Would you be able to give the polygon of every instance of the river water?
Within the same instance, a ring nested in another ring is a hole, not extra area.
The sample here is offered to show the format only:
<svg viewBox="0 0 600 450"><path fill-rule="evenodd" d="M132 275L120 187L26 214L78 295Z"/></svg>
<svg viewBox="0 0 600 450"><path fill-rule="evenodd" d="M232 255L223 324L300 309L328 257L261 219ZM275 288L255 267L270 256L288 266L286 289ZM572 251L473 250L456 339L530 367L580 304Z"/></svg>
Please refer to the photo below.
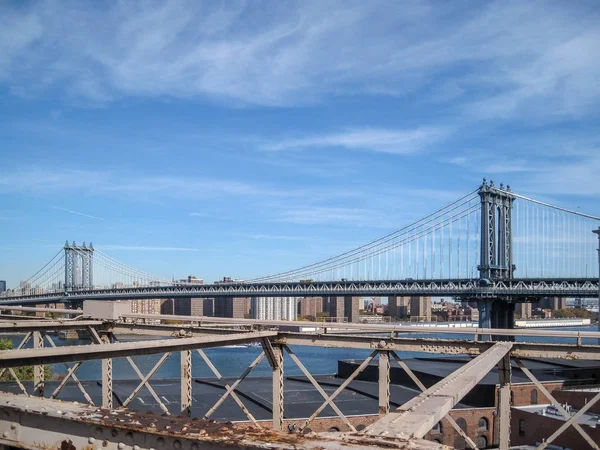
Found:
<svg viewBox="0 0 600 450"><path fill-rule="evenodd" d="M333 374L337 372L338 360L355 359L364 359L370 354L370 350L313 347L309 346L290 346L300 360L313 375ZM235 346L206 349L206 354L224 377L239 377L261 351L261 347L239 347ZM179 378L180 374L179 354L174 352L163 364L153 378ZM97 380L101 378L101 360L83 362L76 375L82 380ZM113 379L139 379L125 358L118 358L113 361ZM192 352L192 367L193 377L212 378L213 374L197 352ZM139 356L133 358L142 372L147 373L163 354ZM454 339L470 339L473 335L459 334L439 334L433 333L424 333L406 334L401 337L412 337ZM575 343L574 339L570 340L540 337L519 337L517 341L532 342L548 342ZM284 361L284 371L286 375L302 375L301 371L286 353ZM271 370L265 357L249 376L270 376ZM90 340L66 340L52 337L57 346L74 345L90 345ZM597 331L596 325L586 327L558 328L555 330L572 331ZM417 352L399 352L400 358L407 358L434 355ZM154 338L135 336L128 337L124 336L118 339L122 342L129 340L148 340ZM63 364L56 364L54 368L54 374L63 374L68 371ZM10 336L16 347L23 336ZM583 344L597 344L597 339L584 339ZM26 348L30 348L32 344L28 344Z"/></svg>

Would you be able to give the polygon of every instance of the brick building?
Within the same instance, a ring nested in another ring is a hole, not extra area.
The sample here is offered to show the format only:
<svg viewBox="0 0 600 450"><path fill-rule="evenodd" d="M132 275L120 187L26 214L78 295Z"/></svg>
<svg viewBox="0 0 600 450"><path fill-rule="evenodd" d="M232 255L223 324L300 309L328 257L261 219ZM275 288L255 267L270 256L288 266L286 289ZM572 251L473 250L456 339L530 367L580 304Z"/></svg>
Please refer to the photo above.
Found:
<svg viewBox="0 0 600 450"><path fill-rule="evenodd" d="M250 311L251 301L249 297L217 297L214 302L214 316L217 317L240 318L248 318L250 315Z"/></svg>
<svg viewBox="0 0 600 450"><path fill-rule="evenodd" d="M194 298L186 297L184 298L174 299L174 315L197 316L204 316L204 298Z"/></svg>
<svg viewBox="0 0 600 450"><path fill-rule="evenodd" d="M358 323L360 320L360 304L359 306L360 299L359 297L345 296L329 296L323 298L323 311L329 313L329 317L338 319L336 321L342 321L345 319L349 322Z"/></svg>
<svg viewBox="0 0 600 450"><path fill-rule="evenodd" d="M555 310L562 309L566 309L567 305L566 304L566 298L562 297L544 297L540 299L538 304L539 308L546 309Z"/></svg>
<svg viewBox="0 0 600 450"><path fill-rule="evenodd" d="M432 306L431 297L410 296L410 317L419 317L428 322L431 321L431 314Z"/></svg>
<svg viewBox="0 0 600 450"><path fill-rule="evenodd" d="M518 314L521 319L531 319L532 317L532 304L528 302L524 302L520 303L515 304L515 314Z"/></svg>
<svg viewBox="0 0 600 450"><path fill-rule="evenodd" d="M410 314L410 297L404 296L388 296L388 314L393 318L407 318Z"/></svg>
<svg viewBox="0 0 600 450"><path fill-rule="evenodd" d="M298 305L298 316L305 317L311 317L316 318L318 313L323 312L323 301L322 297L307 297L299 299Z"/></svg>

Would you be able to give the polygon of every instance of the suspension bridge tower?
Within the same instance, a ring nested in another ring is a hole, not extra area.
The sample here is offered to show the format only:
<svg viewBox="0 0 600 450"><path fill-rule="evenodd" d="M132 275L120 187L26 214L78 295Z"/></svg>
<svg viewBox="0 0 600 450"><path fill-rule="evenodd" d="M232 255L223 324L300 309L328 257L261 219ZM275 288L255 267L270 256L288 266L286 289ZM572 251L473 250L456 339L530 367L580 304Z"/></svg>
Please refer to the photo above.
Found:
<svg viewBox="0 0 600 450"><path fill-rule="evenodd" d="M76 245L74 241L71 245L67 241L64 246L65 276L65 280L64 284L65 290L82 289L93 289L93 265L94 249L92 244L86 246L85 242L81 245Z"/></svg>
<svg viewBox="0 0 600 450"><path fill-rule="evenodd" d="M515 268L513 262L512 239L512 213L515 196L511 193L510 186L503 186L495 187L493 180L488 184L484 177L483 183L478 193L481 201L481 242L479 272L482 286L490 285L494 282L512 279ZM478 302L479 316L479 326L485 328L513 328L515 304L510 299L492 298L479 298Z"/></svg>

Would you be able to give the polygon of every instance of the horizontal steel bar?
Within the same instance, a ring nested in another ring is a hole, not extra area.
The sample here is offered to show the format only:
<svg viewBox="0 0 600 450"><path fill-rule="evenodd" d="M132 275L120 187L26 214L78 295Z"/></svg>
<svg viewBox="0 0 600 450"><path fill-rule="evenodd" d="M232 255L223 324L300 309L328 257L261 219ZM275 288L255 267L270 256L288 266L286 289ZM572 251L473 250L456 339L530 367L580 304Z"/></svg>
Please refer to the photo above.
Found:
<svg viewBox="0 0 600 450"><path fill-rule="evenodd" d="M569 338L600 338L600 332L568 331L536 329L529 330L511 329L462 328L445 328L430 326L415 326L395 324L372 324L352 323L318 322L301 321L295 322L276 320L266 322L262 320L252 319L240 319L216 317L196 316L166 315L136 314L122 314L122 318L129 319L177 320L183 322L195 322L199 324L223 324L252 326L259 325L273 327L292 327L370 331L374 333L420 333L481 335L554 337Z"/></svg>
<svg viewBox="0 0 600 450"><path fill-rule="evenodd" d="M39 320L35 321L0 321L0 333L39 331L52 331L70 329L84 329L88 327L104 327L104 321L92 320L66 320L62 321L58 320Z"/></svg>
<svg viewBox="0 0 600 450"><path fill-rule="evenodd" d="M420 352L440 354L467 354L476 356L482 353L496 343L492 341L477 341L425 338L403 338L375 337L333 334L315 334L280 332L275 342L279 344L311 346L334 348L375 349L393 351ZM558 344L514 342L510 354L516 357L549 358L580 360L600 360L600 346L592 345Z"/></svg>
<svg viewBox="0 0 600 450"><path fill-rule="evenodd" d="M0 368L42 364L53 364L63 362L85 361L89 360L153 354L172 352L240 343L251 342L266 338L275 337L278 333L266 331L262 332L246 333L234 335L207 336L177 339L170 339L116 343L101 345L64 346L55 348L33 349L0 351Z"/></svg>
<svg viewBox="0 0 600 450"><path fill-rule="evenodd" d="M177 337L184 337L223 334L225 335L245 332L249 331L240 327L232 328L208 326L197 327L189 324L179 325L153 324L135 323L112 323L108 326L112 332L116 334L136 334L150 336Z"/></svg>
<svg viewBox="0 0 600 450"><path fill-rule="evenodd" d="M33 307L11 306L0 306L0 311L12 311L33 312L56 313L60 314L73 315L82 315L84 311L80 310L69 309L53 308L41 308Z"/></svg>

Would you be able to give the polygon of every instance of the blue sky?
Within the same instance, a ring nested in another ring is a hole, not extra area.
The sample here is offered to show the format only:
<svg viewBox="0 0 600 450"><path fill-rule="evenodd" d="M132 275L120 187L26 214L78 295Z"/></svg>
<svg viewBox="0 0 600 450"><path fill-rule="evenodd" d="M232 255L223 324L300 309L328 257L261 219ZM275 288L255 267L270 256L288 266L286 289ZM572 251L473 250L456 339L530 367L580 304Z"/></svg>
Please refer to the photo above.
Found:
<svg viewBox="0 0 600 450"><path fill-rule="evenodd" d="M483 176L512 185L515 192L600 216L600 169L600 3L592 2L400 2L379 1L311 2L138 2L1 2L0 7L0 250L0 277L12 286L29 277L58 251L66 239L90 242L119 260L149 272L177 278L192 274L212 281L225 275L244 278L285 270L345 251L406 224L478 187Z"/></svg>

